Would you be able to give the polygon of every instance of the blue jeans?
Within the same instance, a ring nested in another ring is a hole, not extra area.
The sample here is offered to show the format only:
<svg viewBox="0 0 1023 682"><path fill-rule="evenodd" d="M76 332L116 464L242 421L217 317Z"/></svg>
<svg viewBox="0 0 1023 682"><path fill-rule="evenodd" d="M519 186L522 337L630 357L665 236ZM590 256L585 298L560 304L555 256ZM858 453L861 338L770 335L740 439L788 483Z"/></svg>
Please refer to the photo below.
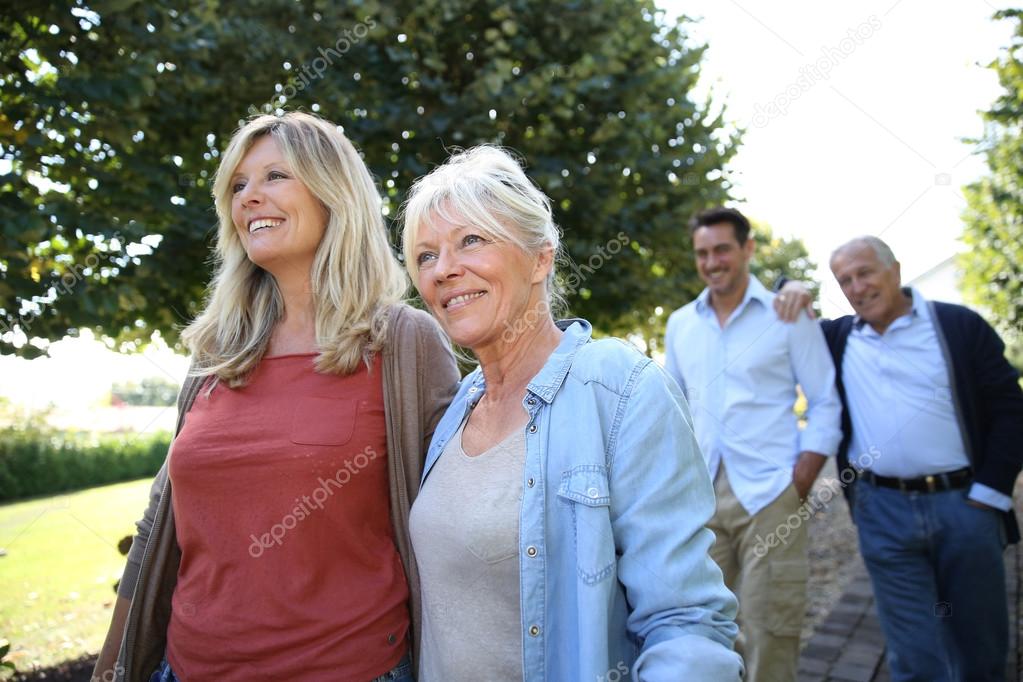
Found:
<svg viewBox="0 0 1023 682"><path fill-rule="evenodd" d="M370 681L371 682L415 682L409 655L405 655L401 660L392 670ZM149 682L180 682L179 678L175 675L169 663L164 659L159 667L152 675Z"/></svg>
<svg viewBox="0 0 1023 682"><path fill-rule="evenodd" d="M1003 553L1006 541L1000 512L968 505L965 489L923 494L879 487L862 480L856 483L853 514L858 529L860 549L872 580L879 619L888 647L887 656L892 682L1001 682L1005 677L1008 643L1008 622Z"/></svg>
<svg viewBox="0 0 1023 682"><path fill-rule="evenodd" d="M374 679L370 682L415 682L410 656L407 653L392 670Z"/></svg>

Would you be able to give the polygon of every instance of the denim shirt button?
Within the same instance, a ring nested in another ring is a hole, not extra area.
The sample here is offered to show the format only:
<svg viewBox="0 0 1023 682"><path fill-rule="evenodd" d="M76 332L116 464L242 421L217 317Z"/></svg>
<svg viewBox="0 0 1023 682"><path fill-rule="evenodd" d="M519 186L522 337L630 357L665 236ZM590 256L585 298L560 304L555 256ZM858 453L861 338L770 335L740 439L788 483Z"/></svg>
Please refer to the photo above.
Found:
<svg viewBox="0 0 1023 682"><path fill-rule="evenodd" d="M527 400L527 404L531 406L536 405L537 402L535 398L530 398Z"/></svg>
<svg viewBox="0 0 1023 682"><path fill-rule="evenodd" d="M535 423L533 424L531 424L529 430L530 433L536 433L537 429L537 427Z"/></svg>
<svg viewBox="0 0 1023 682"><path fill-rule="evenodd" d="M469 393L473 393L477 392L478 388L474 386L469 388Z"/></svg>
<svg viewBox="0 0 1023 682"><path fill-rule="evenodd" d="M536 625L532 625L529 629L528 631L530 635L531 636L536 637L538 636L540 632L540 628Z"/></svg>
<svg viewBox="0 0 1023 682"><path fill-rule="evenodd" d="M599 497L599 491L594 487L590 487L587 491L588 496L592 499L595 499Z"/></svg>
<svg viewBox="0 0 1023 682"><path fill-rule="evenodd" d="M537 548L534 546L529 546L526 551L526 552L529 557L533 557L537 556Z"/></svg>
<svg viewBox="0 0 1023 682"><path fill-rule="evenodd" d="M534 487L535 482L533 478L531 476L527 481L527 486L531 488Z"/></svg>

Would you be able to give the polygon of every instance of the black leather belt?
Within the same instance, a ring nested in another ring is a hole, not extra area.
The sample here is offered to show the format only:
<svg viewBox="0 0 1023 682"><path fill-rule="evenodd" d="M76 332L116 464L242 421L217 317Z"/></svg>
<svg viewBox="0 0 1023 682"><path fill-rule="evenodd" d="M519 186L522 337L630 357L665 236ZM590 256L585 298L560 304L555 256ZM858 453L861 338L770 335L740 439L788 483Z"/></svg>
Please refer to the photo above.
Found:
<svg viewBox="0 0 1023 682"><path fill-rule="evenodd" d="M909 479L879 476L868 470L860 472L860 478L876 486L897 489L904 492L916 492L931 493L966 488L973 480L973 474L970 468L963 469Z"/></svg>

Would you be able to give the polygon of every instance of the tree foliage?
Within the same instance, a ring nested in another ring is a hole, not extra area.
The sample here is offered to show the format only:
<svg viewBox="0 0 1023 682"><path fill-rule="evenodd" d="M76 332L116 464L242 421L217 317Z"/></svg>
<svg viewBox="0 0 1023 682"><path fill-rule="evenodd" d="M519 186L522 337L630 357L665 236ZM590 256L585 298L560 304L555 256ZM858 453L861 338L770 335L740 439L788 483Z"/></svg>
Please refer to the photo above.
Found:
<svg viewBox="0 0 1023 682"><path fill-rule="evenodd" d="M754 220L752 234L757 244L756 254L750 265L751 273L755 276L770 290L781 276L802 282L809 288L815 307L819 307L818 300L819 285L815 280L816 263L811 260L804 244L798 240L789 240L775 236L772 228L768 224L758 222Z"/></svg>
<svg viewBox="0 0 1023 682"><path fill-rule="evenodd" d="M669 23L650 0L575 0L559 4L528 0L352 0L269 0L227 3L192 0L58 0L19 7L0 18L0 226L0 332L18 329L30 338L54 340L90 327L128 350L157 331L173 345L180 328L196 314L209 278L208 251L215 221L209 192L219 153L240 121L252 113L299 109L313 111L341 124L363 153L386 198L386 213L393 216L411 182L445 159L451 147L487 142L513 147L527 161L529 175L552 197L576 276L567 293L572 313L588 317L604 334L636 331L656 339L664 326L656 307L674 307L699 290L684 221L698 209L726 200L730 186L720 171L735 151L738 134L724 126L721 109L692 95L704 49L687 38L687 19ZM0 349L30 356L40 351L18 334L6 334Z"/></svg>
<svg viewBox="0 0 1023 682"><path fill-rule="evenodd" d="M959 258L963 273L962 289L968 300L987 313L1010 345L1010 356L1018 367L1023 367L1023 9L996 12L994 18L1015 21L1013 41L990 66L997 74L1004 91L988 111L983 114L986 124L984 145L989 174L964 189L968 204L964 217L964 240L970 249Z"/></svg>
<svg viewBox="0 0 1023 682"><path fill-rule="evenodd" d="M125 382L114 384L111 389L111 404L116 405L139 406L172 406L176 404L176 400L180 385L161 376L143 378L140 382Z"/></svg>

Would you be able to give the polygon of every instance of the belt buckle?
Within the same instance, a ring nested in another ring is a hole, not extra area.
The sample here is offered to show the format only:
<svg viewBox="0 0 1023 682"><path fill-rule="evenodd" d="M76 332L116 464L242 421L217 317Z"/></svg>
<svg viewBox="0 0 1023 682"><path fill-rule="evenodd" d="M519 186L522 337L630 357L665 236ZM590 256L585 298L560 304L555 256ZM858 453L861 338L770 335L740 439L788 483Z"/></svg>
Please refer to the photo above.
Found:
<svg viewBox="0 0 1023 682"><path fill-rule="evenodd" d="M925 478L925 482L927 486L928 492L932 493L935 492L936 488L935 480L935 476L931 475L927 475Z"/></svg>

